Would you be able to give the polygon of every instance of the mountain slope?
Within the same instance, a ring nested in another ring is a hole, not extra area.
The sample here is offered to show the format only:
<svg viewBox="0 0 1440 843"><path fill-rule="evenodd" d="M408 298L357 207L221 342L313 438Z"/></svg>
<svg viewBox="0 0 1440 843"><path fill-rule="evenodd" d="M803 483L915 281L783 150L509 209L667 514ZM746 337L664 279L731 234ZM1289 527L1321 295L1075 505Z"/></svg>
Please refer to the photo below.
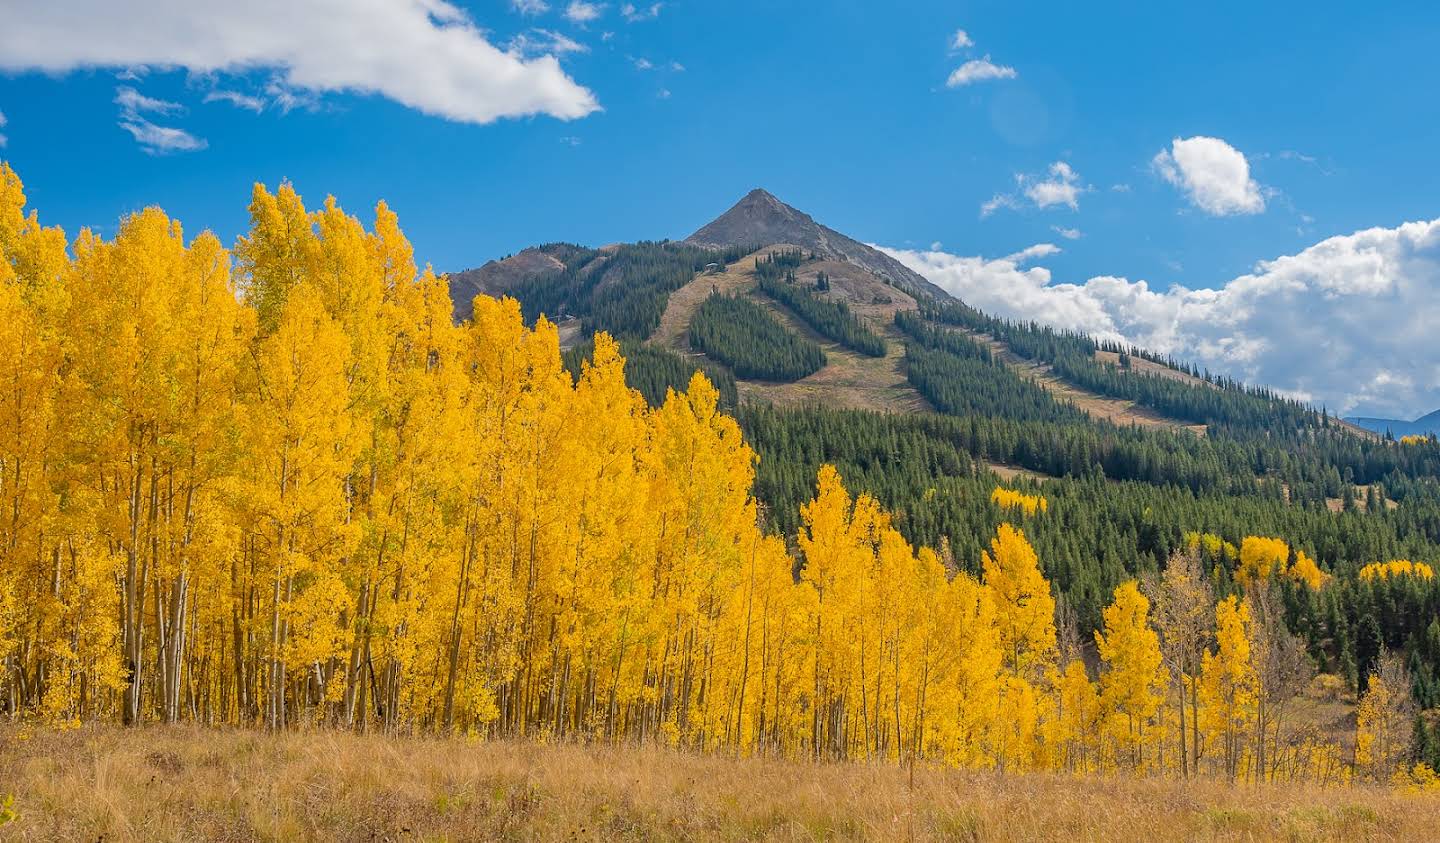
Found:
<svg viewBox="0 0 1440 843"><path fill-rule="evenodd" d="M1395 436L1440 434L1440 409L1413 421L1366 417L1349 417L1346 421L1365 429L1381 434L1388 432Z"/></svg>
<svg viewBox="0 0 1440 843"><path fill-rule="evenodd" d="M557 243L527 248L513 255L497 260L491 260L480 267L449 274L448 279L457 321L469 318L473 309L473 300L476 295L502 296L513 292L516 287L536 277L563 271L567 257L583 250L571 245Z"/></svg>
<svg viewBox="0 0 1440 843"><path fill-rule="evenodd" d="M822 257L845 261L865 269L912 296L943 299L951 298L943 290L893 258L817 222L810 216L784 203L765 190L757 188L749 193L728 211L687 238L685 242L712 247L759 246L770 244L788 244L812 251Z"/></svg>

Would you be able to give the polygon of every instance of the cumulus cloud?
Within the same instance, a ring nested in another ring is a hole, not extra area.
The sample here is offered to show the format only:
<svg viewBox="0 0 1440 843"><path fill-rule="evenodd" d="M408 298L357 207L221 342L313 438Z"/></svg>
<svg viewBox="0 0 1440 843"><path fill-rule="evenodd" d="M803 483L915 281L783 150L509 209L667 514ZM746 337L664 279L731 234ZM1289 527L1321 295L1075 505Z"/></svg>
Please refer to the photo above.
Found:
<svg viewBox="0 0 1440 843"><path fill-rule="evenodd" d="M1160 151L1152 160L1153 167L1163 179L1183 191L1194 205L1206 213L1215 216L1261 213L1265 208L1265 199L1259 184L1251 177L1249 163L1243 154L1222 139L1202 136L1184 139L1176 138L1169 149Z"/></svg>
<svg viewBox="0 0 1440 843"><path fill-rule="evenodd" d="M1002 208L1017 210L1025 207L1026 201L1039 209L1062 205L1073 210L1078 210L1078 197L1091 188L1084 185L1079 173L1067 162L1058 161L1051 164L1044 175L1015 174L1016 192L996 194L981 205L981 216L985 217Z"/></svg>
<svg viewBox="0 0 1440 843"><path fill-rule="evenodd" d="M564 16L573 23L580 24L588 23L599 18L603 12L606 4L587 2L583 0L572 0L565 9Z"/></svg>
<svg viewBox="0 0 1440 843"><path fill-rule="evenodd" d="M1078 197L1086 188L1080 184L1079 174L1066 162L1060 161L1052 164L1046 178L1035 180L1024 185L1024 193L1039 209L1057 205L1064 205L1074 210L1078 210Z"/></svg>
<svg viewBox="0 0 1440 843"><path fill-rule="evenodd" d="M982 58L967 61L951 73L946 82L947 87L953 88L967 85L982 81L1016 78L1018 74L1015 68L994 63L988 54Z"/></svg>
<svg viewBox="0 0 1440 843"><path fill-rule="evenodd" d="M1054 232L1063 238L1070 240L1078 240L1082 236L1082 232L1078 228L1066 227L1056 225L1051 227Z"/></svg>
<svg viewBox="0 0 1440 843"><path fill-rule="evenodd" d="M0 29L0 71L60 74L84 68L181 68L200 74L263 72L274 74L279 86L294 96L341 92L379 95L431 115L462 122L486 123L503 118L545 114L563 119L580 118L599 109L594 95L567 76L554 56L522 57L495 47L460 8L445 0L254 0L241 4L211 0L164 0L140 4L79 0L56 0L10 8Z"/></svg>
<svg viewBox="0 0 1440 843"><path fill-rule="evenodd" d="M882 249L946 290L976 307L1006 317L1032 319L1169 354L1253 383L1268 385L1342 413L1412 418L1440 407L1440 353L1432 339L1440 316L1440 219L1331 237L1297 253L1258 263L1252 271L1211 289L1153 288L1147 281L1107 275L1093 277L1080 284L1055 282L1048 267L1027 264L1059 251L1045 243L1002 258L966 257L943 252Z"/></svg>
<svg viewBox="0 0 1440 843"><path fill-rule="evenodd" d="M952 50L959 50L974 46L974 41L964 29L958 29L951 38L950 45Z"/></svg>
<svg viewBox="0 0 1440 843"><path fill-rule="evenodd" d="M536 16L546 13L549 9L548 3L543 0L511 0L511 5L514 10L521 15Z"/></svg>

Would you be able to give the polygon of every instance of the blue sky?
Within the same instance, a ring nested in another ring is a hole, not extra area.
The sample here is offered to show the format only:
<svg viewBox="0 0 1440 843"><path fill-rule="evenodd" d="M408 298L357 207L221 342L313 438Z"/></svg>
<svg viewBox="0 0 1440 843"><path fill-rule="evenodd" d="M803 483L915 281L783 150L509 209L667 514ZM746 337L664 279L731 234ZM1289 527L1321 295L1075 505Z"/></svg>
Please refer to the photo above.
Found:
<svg viewBox="0 0 1440 843"><path fill-rule="evenodd" d="M228 240L243 230L250 184L288 178L315 205L329 192L362 216L379 197L396 209L420 256L442 270L462 269L540 241L565 240L591 244L686 235L758 185L841 231L884 246L980 306L1143 342L1349 411L1419 414L1440 405L1440 354L1423 348L1440 275L1434 270L1440 227L1402 231L1399 224L1440 218L1439 111L1426 92L1440 89L1440 7L1389 3L1381 13L1342 3L1193 4L665 2L661 5L530 0L448 4L439 0L256 0L237 12L218 2L157 3L123 14L96 0L60 0L44 5L0 0L0 155L16 168L46 222L111 232L122 213L158 203L195 231L211 227Z"/></svg>

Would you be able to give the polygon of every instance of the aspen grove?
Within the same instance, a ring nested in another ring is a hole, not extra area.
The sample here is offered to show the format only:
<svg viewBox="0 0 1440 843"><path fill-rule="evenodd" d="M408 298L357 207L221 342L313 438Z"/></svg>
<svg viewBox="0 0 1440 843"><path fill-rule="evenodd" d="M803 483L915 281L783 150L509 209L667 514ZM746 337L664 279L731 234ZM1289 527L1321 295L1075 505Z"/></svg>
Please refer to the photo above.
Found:
<svg viewBox="0 0 1440 843"><path fill-rule="evenodd" d="M250 230L229 250L209 231L187 240L179 224L154 207L125 218L112 241L83 230L73 242L26 211L19 178L0 164L0 711L61 726L94 720L295 726L666 743L700 751L935 762L983 768L1340 781L1357 774L1386 779L1404 759L1392 749L1410 721L1383 680L1361 717L1360 758L1328 736L1280 729L1288 703L1310 677L1310 663L1267 596L1267 581L1285 575L1322 589L1326 575L1275 539L1246 542L1244 595L1215 596L1199 550L1177 555L1154 581L1121 583L1088 644L1072 627L1023 531L1026 520L1053 517L1043 498L998 489L993 500L1009 512L972 577L942 549L912 548L873 496L849 494L834 467L821 468L797 536L768 535L751 492L757 458L703 374L653 408L626 384L620 347L602 332L578 379L564 369L556 326L542 318L528 328L516 301L477 297L472 318L456 326L445 279L418 267L393 213L381 202L368 229L331 200L312 212L290 185L253 189ZM1418 576L1395 564L1384 575Z"/></svg>

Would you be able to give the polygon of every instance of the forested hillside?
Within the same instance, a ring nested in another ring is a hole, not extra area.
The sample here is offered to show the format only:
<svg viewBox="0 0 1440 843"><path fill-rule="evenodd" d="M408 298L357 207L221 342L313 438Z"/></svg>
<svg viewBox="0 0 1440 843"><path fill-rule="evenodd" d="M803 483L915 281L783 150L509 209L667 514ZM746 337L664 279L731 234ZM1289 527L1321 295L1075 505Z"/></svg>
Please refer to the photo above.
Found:
<svg viewBox="0 0 1440 843"><path fill-rule="evenodd" d="M825 365L825 355L818 345L788 331L762 308L749 300L716 293L696 311L690 327L689 339L692 347L725 364L741 379L768 381L794 381L814 373Z"/></svg>
<svg viewBox="0 0 1440 843"><path fill-rule="evenodd" d="M43 228L8 167L0 170L0 504L0 711L62 728L89 722L315 727L670 745L704 753L925 762L975 769L1338 784L1358 780L1434 788L1440 745L1433 709L1440 694L1440 443L1360 437L1313 410L1242 385L1186 371L1187 379L1112 368L1084 338L987 320L958 309L901 313L873 336L904 345L906 374L940 412L889 413L737 403L733 378L802 378L832 364L816 342L787 327L748 289L707 298L688 328L700 360L636 343L653 332L670 292L739 254L665 243L564 251L564 268L515 283L520 300L476 297L472 317L456 324L447 281L424 270L383 202L369 227L331 201L310 211L290 184L252 192L249 230L229 250L207 231L191 239L156 207L124 218L113 239ZM1097 420L999 361L978 333L1086 383L1206 421L1207 435ZM565 355L551 311L598 330Z"/></svg>
<svg viewBox="0 0 1440 843"><path fill-rule="evenodd" d="M1440 448L1424 439L1390 442L1366 436L1307 405L1134 348L1114 346L1037 324L996 319L954 300L932 297L894 312L892 330L876 333L849 309L871 301L835 297L824 271L798 275L818 260L813 251L778 245L754 260L752 287L705 303L690 324L690 347L742 379L780 380L806 375L825 364L755 305L767 299L824 337L859 355L882 355L895 343L903 347L903 376L939 414L878 414L835 408L739 407L741 425L760 456L755 490L773 527L787 536L802 528L799 511L821 466L835 463L850 481L895 512L895 527L913 544L950 547L958 565L978 574L975 561L1007 513L990 500L995 468L1028 472L1034 489L1051 500L1055 515L1035 522L1030 535L1065 605L1082 629L1099 627L1112 590L1128 578L1158 575L1172 555L1198 547L1240 548L1248 535L1274 536L1308 560L1334 578L1320 591L1281 582L1286 626L1304 638L1310 663L1361 692L1384 649L1403 654L1413 698L1423 708L1435 706L1440 649L1436 589L1429 578L1362 579L1364 566L1393 559L1433 560L1440 556ZM1175 422L1171 428L1110 423L1069 398L1077 394L1132 404ZM1217 593L1244 594L1237 551L1202 554ZM633 357L631 381L678 385L675 364ZM1066 386L1060 393L1014 362L1033 362ZM645 394L655 404L662 394L652 387ZM666 376L642 375L653 365ZM744 230L731 218L727 231Z"/></svg>

